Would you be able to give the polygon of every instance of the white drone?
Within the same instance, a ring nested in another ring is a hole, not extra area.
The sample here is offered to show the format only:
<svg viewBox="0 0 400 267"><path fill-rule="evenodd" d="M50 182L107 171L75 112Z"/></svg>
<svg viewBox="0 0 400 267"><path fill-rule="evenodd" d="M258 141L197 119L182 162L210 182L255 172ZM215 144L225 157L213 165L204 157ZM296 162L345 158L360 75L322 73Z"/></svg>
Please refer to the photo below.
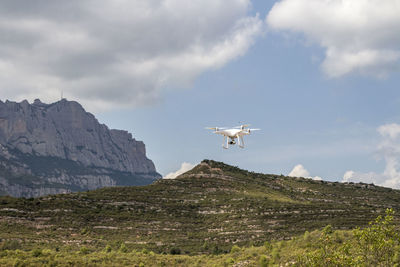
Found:
<svg viewBox="0 0 400 267"><path fill-rule="evenodd" d="M244 144L243 137L245 135L249 135L252 131L261 130L259 129L254 129L246 128L250 126L249 124L246 125L242 125L235 127L231 128L221 127L207 127L206 129L214 130L214 133L223 135L224 140L222 146L224 149L228 149L230 144L231 145L235 145L236 143L235 139L238 139L238 144L240 148L244 148Z"/></svg>

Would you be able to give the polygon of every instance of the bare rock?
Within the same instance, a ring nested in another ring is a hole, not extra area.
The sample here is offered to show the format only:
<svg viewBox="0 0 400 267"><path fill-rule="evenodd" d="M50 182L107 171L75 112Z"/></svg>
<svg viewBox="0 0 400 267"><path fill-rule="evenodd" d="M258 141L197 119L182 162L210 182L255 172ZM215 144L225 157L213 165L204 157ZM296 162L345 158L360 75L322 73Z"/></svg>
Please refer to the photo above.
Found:
<svg viewBox="0 0 400 267"><path fill-rule="evenodd" d="M128 131L118 130L110 130L105 124L100 124L92 114L85 111L79 102L63 100L50 104L46 104L37 99L31 105L25 100L19 103L8 101L0 103L0 166L8 173L6 178L0 171L0 194L8 193L15 196L29 196L29 183L21 184L16 177L26 175L32 175L41 179L42 184L57 185L57 189L42 187L33 191L33 196L57 192L65 192L92 189L106 186L148 184L161 177L156 171L153 162L146 157L145 143L135 140ZM65 188L59 186L65 184Z"/></svg>

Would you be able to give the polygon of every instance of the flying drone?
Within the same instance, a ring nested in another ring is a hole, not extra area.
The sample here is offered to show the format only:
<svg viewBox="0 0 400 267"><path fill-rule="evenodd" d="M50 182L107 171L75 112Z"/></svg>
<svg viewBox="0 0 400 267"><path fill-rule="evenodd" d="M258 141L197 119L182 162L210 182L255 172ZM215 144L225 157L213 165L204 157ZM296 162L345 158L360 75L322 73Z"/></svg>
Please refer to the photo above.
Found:
<svg viewBox="0 0 400 267"><path fill-rule="evenodd" d="M251 129L247 127L251 126L248 124L244 124L246 125L242 125L235 127L231 128L221 127L206 127L206 129L208 129L213 130L215 134L219 134L223 135L223 142L222 146L224 149L228 149L230 144L231 145L235 145L236 143L236 138L238 142L238 146L241 148L244 148L244 143L243 136L245 135L249 135L252 131L261 130L259 129Z"/></svg>

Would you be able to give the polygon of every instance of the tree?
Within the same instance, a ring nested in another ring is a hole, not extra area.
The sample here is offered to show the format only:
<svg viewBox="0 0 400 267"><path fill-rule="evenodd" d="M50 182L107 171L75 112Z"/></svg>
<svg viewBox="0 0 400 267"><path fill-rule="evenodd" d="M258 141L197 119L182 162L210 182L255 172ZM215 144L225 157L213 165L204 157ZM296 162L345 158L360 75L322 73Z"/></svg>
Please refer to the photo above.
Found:
<svg viewBox="0 0 400 267"><path fill-rule="evenodd" d="M385 217L379 216L364 229L356 228L353 232L353 237L342 243L336 242L333 237L334 232L330 226L325 227L319 238L316 250L309 252L299 258L299 262L301 266L387 266L398 266L400 262L399 256L400 246L400 236L399 231L394 222L393 217L394 211L387 208Z"/></svg>

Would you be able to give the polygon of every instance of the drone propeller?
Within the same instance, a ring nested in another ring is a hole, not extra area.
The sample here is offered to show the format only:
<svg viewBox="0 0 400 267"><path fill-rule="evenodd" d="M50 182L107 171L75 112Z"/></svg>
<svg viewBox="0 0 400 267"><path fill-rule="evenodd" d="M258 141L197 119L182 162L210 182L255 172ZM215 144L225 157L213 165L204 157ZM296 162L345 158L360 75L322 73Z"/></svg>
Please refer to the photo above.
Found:
<svg viewBox="0 0 400 267"><path fill-rule="evenodd" d="M244 129L247 130L247 131L250 135L251 131L253 131L262 130L257 128L256 128L254 129Z"/></svg>
<svg viewBox="0 0 400 267"><path fill-rule="evenodd" d="M216 131L226 129L226 127L205 127L205 129L213 130Z"/></svg>
<svg viewBox="0 0 400 267"><path fill-rule="evenodd" d="M243 125L232 127L235 128L243 129L250 126L250 124L245 124Z"/></svg>
<svg viewBox="0 0 400 267"><path fill-rule="evenodd" d="M216 131L220 128L216 127L205 127L205 129L214 130L212 131Z"/></svg>

